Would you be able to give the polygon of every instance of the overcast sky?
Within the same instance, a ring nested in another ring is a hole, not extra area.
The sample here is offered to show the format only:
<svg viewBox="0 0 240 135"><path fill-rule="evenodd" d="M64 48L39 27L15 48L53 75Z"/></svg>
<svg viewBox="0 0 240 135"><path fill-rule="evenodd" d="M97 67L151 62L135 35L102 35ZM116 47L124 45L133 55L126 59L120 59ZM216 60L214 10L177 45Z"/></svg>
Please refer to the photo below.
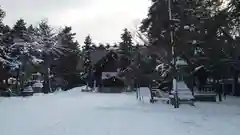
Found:
<svg viewBox="0 0 240 135"><path fill-rule="evenodd" d="M1 8L5 11L7 15L4 19L4 23L12 26L19 18L23 18L29 24L36 24L42 19L48 19L50 24L56 27L60 27L66 25L73 26L73 31L77 33L76 39L82 44L85 37L90 34L95 42L108 42L112 43L120 40L120 34L122 33L122 29L126 27L132 30L147 14L148 8L150 4L149 0L0 0Z"/></svg>

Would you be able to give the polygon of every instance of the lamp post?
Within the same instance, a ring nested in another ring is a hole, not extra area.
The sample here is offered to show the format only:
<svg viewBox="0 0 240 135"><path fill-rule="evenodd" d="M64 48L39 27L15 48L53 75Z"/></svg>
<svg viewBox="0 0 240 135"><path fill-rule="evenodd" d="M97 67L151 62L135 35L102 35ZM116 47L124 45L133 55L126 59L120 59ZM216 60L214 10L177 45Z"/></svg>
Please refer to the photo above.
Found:
<svg viewBox="0 0 240 135"><path fill-rule="evenodd" d="M173 31L171 26L173 22L179 22L179 20L177 19L173 19L172 16L172 12L171 8L172 0L168 0L168 8L169 20L171 24L170 25L170 44L172 47L172 63L174 67L174 71L176 74L176 60L175 49L174 38ZM174 75L173 81L174 101L174 108L179 108L178 92L177 84L176 79L176 78Z"/></svg>

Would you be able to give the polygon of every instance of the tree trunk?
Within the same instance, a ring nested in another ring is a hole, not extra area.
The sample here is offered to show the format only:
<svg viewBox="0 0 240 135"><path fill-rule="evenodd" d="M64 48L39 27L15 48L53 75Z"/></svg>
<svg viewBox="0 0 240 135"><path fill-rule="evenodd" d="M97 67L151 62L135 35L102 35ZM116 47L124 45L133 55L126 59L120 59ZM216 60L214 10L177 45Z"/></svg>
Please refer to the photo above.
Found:
<svg viewBox="0 0 240 135"><path fill-rule="evenodd" d="M48 80L47 73L45 73L44 78L43 89L43 93L48 93L49 91L49 87Z"/></svg>
<svg viewBox="0 0 240 135"><path fill-rule="evenodd" d="M215 80L214 80L217 91L218 97L219 98L219 102L222 102L222 98L223 92L221 86L219 82L219 79Z"/></svg>
<svg viewBox="0 0 240 135"><path fill-rule="evenodd" d="M49 69L50 65L50 61L48 56L47 56L44 61L45 62L44 66L45 70L44 78L43 89L43 93L47 93L52 92L50 80L50 67Z"/></svg>
<svg viewBox="0 0 240 135"><path fill-rule="evenodd" d="M49 76L50 76L49 72L49 68L45 68L48 70L45 71L44 80L43 88L43 92L46 93L52 92L51 87L50 80Z"/></svg>
<svg viewBox="0 0 240 135"><path fill-rule="evenodd" d="M17 72L16 79L15 89L16 89L18 95L20 92L20 91L18 87L19 80L20 72L20 65L19 67L16 72Z"/></svg>
<svg viewBox="0 0 240 135"><path fill-rule="evenodd" d="M20 65L19 70L20 77L19 75L20 79L20 91L18 92L22 93L24 88L24 84L25 80L24 81L25 74L25 70L27 63L27 58L28 60L27 56L26 56L23 54L22 53L20 60L21 58L22 65Z"/></svg>
<svg viewBox="0 0 240 135"><path fill-rule="evenodd" d="M232 91L232 95L237 96L237 91L238 81L239 71L235 71L233 76L233 80Z"/></svg>
<svg viewBox="0 0 240 135"><path fill-rule="evenodd" d="M89 88L89 83L92 81L91 76L91 69L89 68L87 72L87 79L86 88L87 92Z"/></svg>
<svg viewBox="0 0 240 135"><path fill-rule="evenodd" d="M88 91L89 87L89 83L90 79L89 80L90 74L89 76L89 72L88 70L87 75L86 87L86 91Z"/></svg>
<svg viewBox="0 0 240 135"><path fill-rule="evenodd" d="M20 66L20 91L19 91L21 94L24 88L24 77L25 67L26 61L25 63L24 61L22 66Z"/></svg>

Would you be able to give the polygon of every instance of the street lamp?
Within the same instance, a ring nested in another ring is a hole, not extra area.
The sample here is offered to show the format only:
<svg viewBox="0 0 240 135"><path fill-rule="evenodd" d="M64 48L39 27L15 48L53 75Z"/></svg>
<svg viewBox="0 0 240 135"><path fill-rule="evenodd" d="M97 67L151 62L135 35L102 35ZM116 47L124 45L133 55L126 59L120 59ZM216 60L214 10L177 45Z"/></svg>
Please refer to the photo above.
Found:
<svg viewBox="0 0 240 135"><path fill-rule="evenodd" d="M170 43L172 47L172 63L174 67L174 72L176 69L176 64L175 47L173 33L172 27L170 30ZM173 79L174 99L174 108L179 108L178 94L178 90L177 85L176 78L175 75ZM168 0L168 7L169 21L171 22L171 26L173 22L178 22L181 20L177 19L173 19L172 16L172 12L171 8L172 0Z"/></svg>

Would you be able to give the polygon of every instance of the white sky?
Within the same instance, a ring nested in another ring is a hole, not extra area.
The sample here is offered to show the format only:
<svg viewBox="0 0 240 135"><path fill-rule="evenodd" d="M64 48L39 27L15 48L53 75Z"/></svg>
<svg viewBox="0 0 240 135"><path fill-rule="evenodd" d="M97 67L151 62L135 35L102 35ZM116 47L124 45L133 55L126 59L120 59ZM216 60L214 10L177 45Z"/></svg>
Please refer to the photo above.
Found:
<svg viewBox="0 0 240 135"><path fill-rule="evenodd" d="M85 37L90 34L95 42L108 42L112 43L120 40L120 35L125 27L132 29L147 15L148 8L150 5L150 0L0 0L0 4L3 10L6 11L7 15L4 19L4 23L9 24L11 27L19 18L23 18L29 24L36 24L42 19L48 19L50 24L56 27L60 27L66 25L72 26L73 31L77 33L76 39L82 44Z"/></svg>

